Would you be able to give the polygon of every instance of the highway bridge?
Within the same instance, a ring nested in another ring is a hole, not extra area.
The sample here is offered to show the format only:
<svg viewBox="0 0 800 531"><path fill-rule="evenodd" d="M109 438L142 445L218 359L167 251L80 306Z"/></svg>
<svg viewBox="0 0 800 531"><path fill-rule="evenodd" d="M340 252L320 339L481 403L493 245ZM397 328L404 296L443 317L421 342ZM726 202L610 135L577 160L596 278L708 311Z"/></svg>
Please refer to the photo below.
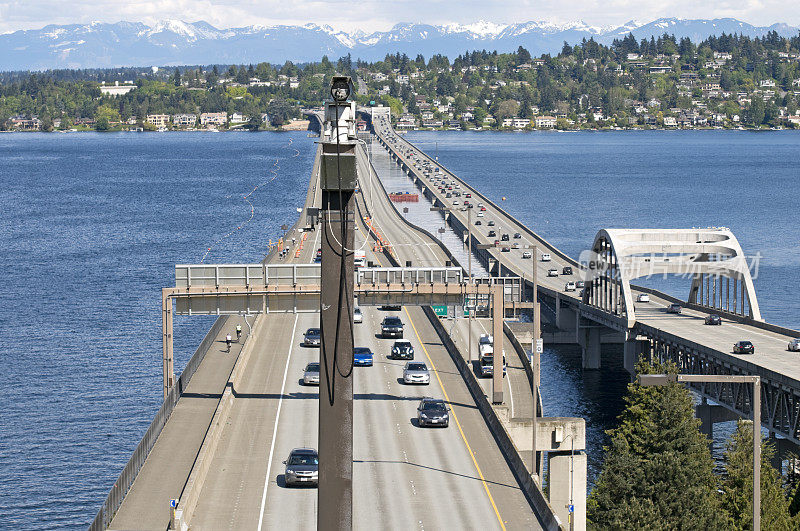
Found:
<svg viewBox="0 0 800 531"><path fill-rule="evenodd" d="M442 165L394 132L385 113L371 116L377 139L396 163L434 205L450 208L444 215L451 228L461 234L467 233L471 216L472 238L490 248L475 251L478 257L494 275L519 275L530 288L534 267L538 268L538 291L541 302L553 309L555 324L583 348L583 368L599 368L602 335L624 343L624 365L631 373L640 355L675 361L680 371L691 374L740 374L761 376L762 425L771 433L796 444L800 443L800 368L796 353L788 351L788 344L800 335L798 331L767 323L761 317L753 283L743 252L734 235L726 228L681 228L673 230L599 229L594 242L587 242L587 253L579 260L569 257ZM697 392L716 403L698 411L707 431L715 421L729 420L732 413L746 418L752 415L752 392L747 385L725 383L696 385ZM684 300L630 282L644 275L682 274L690 280ZM735 342L749 339L755 346L755 354L735 354L732 348ZM475 212L480 204L486 209L480 218L462 207L465 200L473 202ZM565 291L566 282L581 280L587 284L583 290ZM705 318L713 313L723 318L720 326L705 325ZM503 233L522 236L491 246ZM540 255L529 258L522 254L536 245ZM681 313L669 313L669 305L681 305ZM573 275L562 275L565 266L573 269ZM543 261L541 254L548 254L551 260ZM491 228L498 236L488 237Z"/></svg>
<svg viewBox="0 0 800 531"><path fill-rule="evenodd" d="M302 346L304 331L319 326L319 313L278 313L257 315L254 320L238 316L220 317L181 377L168 385L165 404L92 524L92 529L308 529L317 526L316 489L286 488L282 464L293 447L317 447L318 388L302 385L303 370L310 361L319 361L319 349ZM430 310L408 305L397 313L362 305L363 323L355 325L355 346L369 347L375 355L374 367L356 367L354 375L354 411L353 516L355 529L424 529L552 529L559 526L515 449L516 461L512 463L476 402L476 384L471 388L454 361L452 344L442 340L443 329ZM357 248L365 249L367 262L377 267L401 264L430 267L451 265L456 258L429 233L408 223L394 208L369 161L366 146L358 149ZM320 193L320 155L318 151L303 210L284 242L284 251L273 250L263 264L314 264L319 244ZM430 386L402 385L403 362L387 358L393 340L380 338L380 322L385 315L399 315L417 355L431 370ZM451 407L451 425L445 430L422 429L416 425L416 406L423 395L444 399ZM504 381L509 407L523 415L532 411L523 360L516 358L509 362L509 377ZM244 325L245 334L228 354L223 339L238 324ZM458 344L467 347L468 330L456 332ZM472 340L490 323L478 319ZM481 381L479 388L489 393L490 385Z"/></svg>
<svg viewBox="0 0 800 531"><path fill-rule="evenodd" d="M764 426L772 433L798 443L800 375L786 344L799 333L763 322L741 248L727 229L600 231L582 262L569 257L393 131L387 113L363 110L373 129L357 149L356 247L365 251L368 266L423 268L455 266L467 270L466 234L473 237L476 281L508 283L503 309L509 316L530 307L535 267L539 298L564 337L583 346L584 368L599 368L601 336L625 343L625 365L630 371L639 355L675 360L682 372L761 375ZM555 529L563 526L565 505L548 503L529 465L531 452L509 434L533 416L531 365L512 333L502 337L509 372L502 382L503 404L491 406L492 380L477 379L474 349L480 334L492 331L491 319L440 321L429 308L406 306L398 313L363 305L363 323L354 326L355 345L369 347L375 355L374 366L354 369L353 516L354 528L487 529ZM220 316L177 381L165 363L165 402L96 517L91 529L309 529L317 524L316 489L286 488L282 465L292 448L318 445L318 388L301 385L304 366L319 359L319 350L302 346L303 332L319 324L318 312ZM303 209L284 241L265 258L264 266L314 264L320 243L320 147ZM387 196L384 180L409 179L458 237L455 245L433 235L400 212ZM402 363L387 358L392 341L379 336L380 322L385 315L399 315L418 357L432 369L429 387L402 385ZM751 415L749 390L729 385L705 386L697 390L717 404L703 405L705 427L732 414ZM686 301L632 283L642 271L675 272L680 266L695 265ZM444 399L452 409L452 423L448 429L428 430L415 425L416 403L425 395ZM732 343L745 338L756 344L756 355L732 354ZM228 353L223 339L240 323L246 332ZM721 327L702 324L711 312L723 316ZM565 291L567 281L585 281L584 290ZM681 303L682 314L666 313L668 305ZM321 130L325 130L321 115L312 112ZM646 293L650 302L637 302Z"/></svg>

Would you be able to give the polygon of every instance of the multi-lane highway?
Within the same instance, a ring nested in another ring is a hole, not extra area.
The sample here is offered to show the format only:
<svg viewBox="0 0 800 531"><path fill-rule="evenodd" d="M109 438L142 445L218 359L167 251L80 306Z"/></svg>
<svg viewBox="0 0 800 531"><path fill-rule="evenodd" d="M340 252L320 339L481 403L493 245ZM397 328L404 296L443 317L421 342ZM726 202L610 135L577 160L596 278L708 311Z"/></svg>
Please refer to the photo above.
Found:
<svg viewBox="0 0 800 531"><path fill-rule="evenodd" d="M439 529L460 528L501 529L535 529L541 527L443 343L420 308L405 307L398 313L362 306L363 323L355 325L355 345L368 347L374 352L374 366L354 368L354 523L356 528ZM208 472L200 487L196 506L187 519L193 529L307 529L316 527L316 489L285 487L283 462L292 448L317 446L318 387L301 385L302 372L308 362L319 360L319 349L301 346L304 330L318 326L319 314L271 314L258 317L262 321L248 341L252 349L232 391L234 398L213 453L208 458ZM180 498L204 442L239 351L236 344L233 353L210 351L176 407L112 523L114 529L165 529L170 519L169 500ZM393 247L396 259L422 266L443 265L448 255L423 232L401 223L360 151L358 168L364 184L358 203L356 246L367 251L367 260L388 267L387 256L372 251L373 240L361 216L368 215ZM386 357L394 340L380 337L380 322L386 314L398 315L405 325L404 337L414 345L416 360L426 362L431 372L431 384L424 386L402 385L403 363ZM445 399L451 409L450 427L437 429L418 427L415 409L423 396ZM281 258L276 252L269 257L272 263L308 263L314 261L320 231L313 231L298 253L293 248ZM316 167L306 199L306 208L320 203ZM221 337L236 325L231 319Z"/></svg>
<svg viewBox="0 0 800 531"><path fill-rule="evenodd" d="M357 529L392 528L400 529L491 528L526 529L538 527L538 523L451 360L420 308L407 308L397 313L362 306L363 323L355 325L355 345L369 347L374 352L374 366L354 368L354 522ZM306 363L319 360L319 349L302 347L302 333L318 324L318 314L271 316L261 333L241 387L236 389L236 399L224 435L213 460L195 512L191 520L194 529L307 529L316 526L316 490L287 488L283 479L283 463L292 448L317 445L318 387L302 386L301 379ZM394 339L379 338L380 322L386 314L398 315L405 324L405 337L414 346L417 360L424 361L433 372L429 386L409 386L401 384L403 363L387 357ZM423 396L443 398L450 404L453 419L447 429L427 429L416 426L416 407ZM366 228L361 223L355 244L368 250L368 259L380 265L383 259L364 244ZM308 246L306 259L310 261L316 246Z"/></svg>

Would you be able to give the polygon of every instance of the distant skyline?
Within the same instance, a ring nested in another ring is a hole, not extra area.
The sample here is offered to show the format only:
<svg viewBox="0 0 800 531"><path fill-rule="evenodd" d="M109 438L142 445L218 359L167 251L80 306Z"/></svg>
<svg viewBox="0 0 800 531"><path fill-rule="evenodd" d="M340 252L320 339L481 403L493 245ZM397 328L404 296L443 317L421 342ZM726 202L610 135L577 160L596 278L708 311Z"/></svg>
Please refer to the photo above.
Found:
<svg viewBox="0 0 800 531"><path fill-rule="evenodd" d="M94 21L112 23L122 21L153 23L171 18L190 22L203 20L219 28L241 27L252 25L298 25L307 23L326 24L343 31L384 31L401 22L437 24L459 23L470 24L482 21L497 24L505 24L536 20L544 20L559 23L582 21L591 26L619 26L631 20L647 22L663 17L673 17L699 19L734 18L756 25L769 25L780 22L796 25L800 24L800 3L772 0L734 0L699 2L695 0L448 0L363 0L357 3L341 0L296 0L292 2L269 0L149 0L69 0L69 9L64 9L65 0L0 0L0 33L40 28L49 24L84 24Z"/></svg>

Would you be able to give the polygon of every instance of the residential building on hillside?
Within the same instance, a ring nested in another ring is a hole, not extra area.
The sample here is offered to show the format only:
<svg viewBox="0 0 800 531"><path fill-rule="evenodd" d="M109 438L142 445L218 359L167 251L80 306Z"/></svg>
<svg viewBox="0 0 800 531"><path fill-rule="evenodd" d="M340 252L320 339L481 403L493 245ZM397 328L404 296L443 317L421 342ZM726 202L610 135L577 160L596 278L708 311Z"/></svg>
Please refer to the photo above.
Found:
<svg viewBox="0 0 800 531"><path fill-rule="evenodd" d="M221 112L223 113L202 113L200 117L200 121L202 126L218 126L227 124L228 120L227 113Z"/></svg>
<svg viewBox="0 0 800 531"><path fill-rule="evenodd" d="M555 117L551 116L537 116L535 119L535 124L537 128L555 128L557 121Z"/></svg>
<svg viewBox="0 0 800 531"><path fill-rule="evenodd" d="M159 128L168 126L170 122L170 116L166 114L152 114L146 116L146 122L154 126Z"/></svg>
<svg viewBox="0 0 800 531"><path fill-rule="evenodd" d="M197 115L193 114L177 114L173 116L172 121L174 126L181 127L194 127L197 122Z"/></svg>

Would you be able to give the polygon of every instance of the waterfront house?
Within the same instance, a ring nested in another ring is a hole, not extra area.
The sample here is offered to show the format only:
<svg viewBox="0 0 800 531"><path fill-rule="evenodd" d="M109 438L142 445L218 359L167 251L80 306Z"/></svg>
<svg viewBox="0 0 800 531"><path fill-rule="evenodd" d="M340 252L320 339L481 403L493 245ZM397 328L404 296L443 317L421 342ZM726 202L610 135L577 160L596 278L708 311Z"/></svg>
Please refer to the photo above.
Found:
<svg viewBox="0 0 800 531"><path fill-rule="evenodd" d="M172 120L173 124L177 127L194 127L197 122L197 115L193 114L175 114Z"/></svg>
<svg viewBox="0 0 800 531"><path fill-rule="evenodd" d="M152 114L146 116L146 121L147 123L159 128L166 127L170 124L170 116L166 114Z"/></svg>
<svg viewBox="0 0 800 531"><path fill-rule="evenodd" d="M230 119L230 123L234 124L238 124L245 123L249 121L249 116L244 115L241 113L235 112L231 115Z"/></svg>
<svg viewBox="0 0 800 531"><path fill-rule="evenodd" d="M543 129L555 128L557 120L554 116L537 116L535 119L535 124L537 128L545 128Z"/></svg>
<svg viewBox="0 0 800 531"><path fill-rule="evenodd" d="M225 125L228 120L227 113L222 112L220 113L202 113L200 117L200 121L202 126L218 126Z"/></svg>

